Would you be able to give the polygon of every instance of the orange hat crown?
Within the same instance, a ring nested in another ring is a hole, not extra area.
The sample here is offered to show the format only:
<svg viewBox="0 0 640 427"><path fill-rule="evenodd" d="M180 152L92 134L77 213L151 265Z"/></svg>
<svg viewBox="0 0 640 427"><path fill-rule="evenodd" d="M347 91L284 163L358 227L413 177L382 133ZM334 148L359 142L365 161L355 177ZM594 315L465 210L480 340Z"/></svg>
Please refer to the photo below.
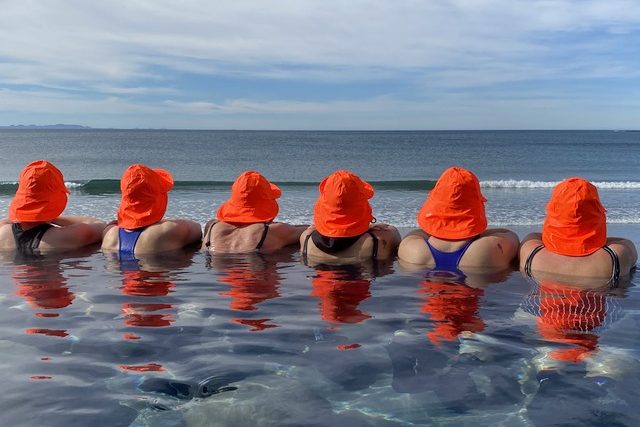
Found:
<svg viewBox="0 0 640 427"><path fill-rule="evenodd" d="M370 184L349 171L339 170L325 178L320 184L319 189L320 195L316 202L314 209L314 224L319 233L328 237L354 237L365 232L373 218L372 209L368 200L373 197L374 191Z"/></svg>
<svg viewBox="0 0 640 427"><path fill-rule="evenodd" d="M542 240L548 250L562 255L573 256L585 256L593 253L606 244L606 212L600 201L596 187L584 179L577 177L573 177L562 182L555 187L550 200L546 208L547 212L542 231Z"/></svg>
<svg viewBox="0 0 640 427"><path fill-rule="evenodd" d="M271 222L277 215L279 211L279 207L276 201L281 195L281 191L275 184L271 183L257 171L246 171L241 174L232 185L231 192L231 197L221 205L217 212L217 218L221 221L236 223L246 223Z"/></svg>
<svg viewBox="0 0 640 427"><path fill-rule="evenodd" d="M133 164L125 171L121 179L121 190L122 194L121 201L118 211L118 226L127 229L134 229L147 226L159 222L163 217L167 208L168 198L167 193L172 189L174 182L172 176L166 171L162 169L153 169L141 164Z"/></svg>
<svg viewBox="0 0 640 427"><path fill-rule="evenodd" d="M27 165L22 171L19 178L18 189L9 207L9 220L16 222L33 222L50 221L58 217L66 208L68 191L65 186L63 176L59 169L49 162L44 160L37 160Z"/></svg>
<svg viewBox="0 0 640 427"><path fill-rule="evenodd" d="M478 179L471 171L458 167L451 167L443 172L419 212L417 218L419 226L428 234L438 238L454 240L468 239L482 233L487 227L487 222L484 205L485 199L481 192Z"/></svg>

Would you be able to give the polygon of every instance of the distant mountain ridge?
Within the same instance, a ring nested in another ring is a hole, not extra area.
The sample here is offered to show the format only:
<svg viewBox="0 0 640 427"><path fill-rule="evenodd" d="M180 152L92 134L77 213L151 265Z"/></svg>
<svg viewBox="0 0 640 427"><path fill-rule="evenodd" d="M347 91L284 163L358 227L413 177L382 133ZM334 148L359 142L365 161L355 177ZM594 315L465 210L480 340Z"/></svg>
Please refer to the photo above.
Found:
<svg viewBox="0 0 640 427"><path fill-rule="evenodd" d="M0 129L27 129L25 130L34 129L91 129L91 127L87 126L71 124L65 124L43 125L32 125L34 124L24 125L21 124L19 125L0 126Z"/></svg>

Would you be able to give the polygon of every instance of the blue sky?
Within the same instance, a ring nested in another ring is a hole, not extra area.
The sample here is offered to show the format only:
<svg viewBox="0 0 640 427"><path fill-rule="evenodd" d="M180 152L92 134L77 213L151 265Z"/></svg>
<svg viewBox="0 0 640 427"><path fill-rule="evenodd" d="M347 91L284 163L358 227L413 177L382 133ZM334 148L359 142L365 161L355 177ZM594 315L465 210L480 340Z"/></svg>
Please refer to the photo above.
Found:
<svg viewBox="0 0 640 427"><path fill-rule="evenodd" d="M321 0L269 0L199 1L138 0L89 2L82 0L3 0L0 25L0 125L70 123L98 127L143 128L256 129L640 129L640 2L633 0Z"/></svg>

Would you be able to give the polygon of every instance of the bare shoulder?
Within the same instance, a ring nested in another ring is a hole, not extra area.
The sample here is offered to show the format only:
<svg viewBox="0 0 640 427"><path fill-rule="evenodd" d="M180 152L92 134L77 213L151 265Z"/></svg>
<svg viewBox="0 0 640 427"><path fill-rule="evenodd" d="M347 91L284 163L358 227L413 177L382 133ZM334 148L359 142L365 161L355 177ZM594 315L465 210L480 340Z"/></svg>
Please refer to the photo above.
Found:
<svg viewBox="0 0 640 427"><path fill-rule="evenodd" d="M109 225L103 230L102 249L105 250L118 250L118 231L119 229L117 225Z"/></svg>
<svg viewBox="0 0 640 427"><path fill-rule="evenodd" d="M423 230L418 229L412 231L405 236L399 244L398 253L398 257L403 261L412 264L425 264L431 261L431 254L426 245L425 240L429 237Z"/></svg>
<svg viewBox="0 0 640 427"><path fill-rule="evenodd" d="M529 233L522 241L519 249L520 269L524 268L524 264L531 253L535 248L543 244L542 239L540 233Z"/></svg>
<svg viewBox="0 0 640 427"><path fill-rule="evenodd" d="M42 248L63 249L74 249L100 242L102 239L105 226L104 222L98 222L94 223L76 223L68 226L54 227L50 228L44 235L41 242Z"/></svg>
<svg viewBox="0 0 640 427"><path fill-rule="evenodd" d="M629 273L635 266L637 262L637 250L633 242L628 239L613 237L607 239L607 245L618 255L620 262L621 273L625 275Z"/></svg>
<svg viewBox="0 0 640 427"><path fill-rule="evenodd" d="M388 224L375 224L369 229L379 240L383 240L391 244L396 246L400 244L401 238L400 234L396 227Z"/></svg>
<svg viewBox="0 0 640 427"><path fill-rule="evenodd" d="M278 222L279 223L273 223L269 225L269 232L272 232L284 235L295 235L297 240L301 234L308 229L308 225L294 225L286 223L282 223Z"/></svg>
<svg viewBox="0 0 640 427"><path fill-rule="evenodd" d="M489 229L484 232L472 245L469 255L473 255L473 257L481 261L481 265L492 266L505 266L511 263L518 254L519 242L519 238L514 232L504 229Z"/></svg>
<svg viewBox="0 0 640 427"><path fill-rule="evenodd" d="M312 225L303 230L302 232L299 239L300 245L302 249L305 239L306 241L307 236L311 234L314 230L315 232L315 227Z"/></svg>
<svg viewBox="0 0 640 427"><path fill-rule="evenodd" d="M373 225L369 230L376 238L378 241L378 259L387 259L394 255L401 241L401 237L397 228L391 225L382 223Z"/></svg>
<svg viewBox="0 0 640 427"><path fill-rule="evenodd" d="M199 223L186 219L165 219L158 223L150 226L144 231L148 231L152 238L161 239L173 239L175 242L168 242L169 246L173 248L177 244L186 245L201 239L202 231Z"/></svg>
<svg viewBox="0 0 640 427"><path fill-rule="evenodd" d="M263 246L263 251L274 251L290 245L298 244L301 234L308 227L306 226L294 225L286 223L270 223L266 239Z"/></svg>

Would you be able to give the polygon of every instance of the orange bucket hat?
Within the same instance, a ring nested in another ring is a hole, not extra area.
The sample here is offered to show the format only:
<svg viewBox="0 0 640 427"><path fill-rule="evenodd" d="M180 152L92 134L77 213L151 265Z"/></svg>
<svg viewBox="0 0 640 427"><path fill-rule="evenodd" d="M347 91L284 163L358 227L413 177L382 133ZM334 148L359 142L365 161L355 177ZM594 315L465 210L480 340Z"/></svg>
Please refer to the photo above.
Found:
<svg viewBox="0 0 640 427"><path fill-rule="evenodd" d="M604 246L606 242L606 217L605 210L599 199L598 192L595 186L580 177L573 177L562 182L555 187L546 208L547 213L542 230L542 239L546 248L552 252L569 256L585 256L593 253Z"/></svg>
<svg viewBox="0 0 640 427"><path fill-rule="evenodd" d="M467 239L480 234L487 228L487 222L484 205L486 201L481 192L478 179L471 171L458 167L451 167L443 172L417 215L418 224L426 233L437 238L454 240Z"/></svg>
<svg viewBox="0 0 640 427"><path fill-rule="evenodd" d="M172 176L166 171L162 169L152 169L141 164L133 164L126 170L122 176L120 185L122 194L121 202L118 211L118 226L127 229L134 229L147 226L160 221L165 213L168 201L167 193L172 189L174 183Z"/></svg>
<svg viewBox="0 0 640 427"><path fill-rule="evenodd" d="M281 191L275 184L271 183L257 171L245 171L234 182L231 189L231 197L221 205L217 212L217 216L218 220L232 223L246 223L271 222L277 215L279 211L279 207L276 201L281 195Z"/></svg>
<svg viewBox="0 0 640 427"><path fill-rule="evenodd" d="M319 233L327 237L353 237L362 234L369 228L369 224L373 220L372 209L368 201L375 194L372 186L368 183L349 171L339 170L325 178L320 184L319 189L320 195L316 202L314 209L314 224Z"/></svg>
<svg viewBox="0 0 640 427"><path fill-rule="evenodd" d="M18 189L9 207L9 220L16 222L33 222L50 221L58 217L66 208L68 191L65 186L63 176L59 169L49 162L44 160L37 160L27 165L22 171L19 178Z"/></svg>

